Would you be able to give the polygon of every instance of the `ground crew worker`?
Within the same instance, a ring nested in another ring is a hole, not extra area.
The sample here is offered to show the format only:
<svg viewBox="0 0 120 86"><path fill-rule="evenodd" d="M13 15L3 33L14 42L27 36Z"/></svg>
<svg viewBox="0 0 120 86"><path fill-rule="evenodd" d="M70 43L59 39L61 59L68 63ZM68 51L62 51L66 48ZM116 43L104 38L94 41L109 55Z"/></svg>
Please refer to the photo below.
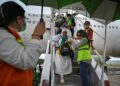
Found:
<svg viewBox="0 0 120 86"><path fill-rule="evenodd" d="M87 33L83 30L79 30L77 33L77 37L75 37L72 39L80 40L80 41L77 46L78 53L77 60L78 64L79 62L80 68L80 74L82 82L82 86L90 86L90 68L91 58L92 60L90 50L89 41L87 37Z"/></svg>

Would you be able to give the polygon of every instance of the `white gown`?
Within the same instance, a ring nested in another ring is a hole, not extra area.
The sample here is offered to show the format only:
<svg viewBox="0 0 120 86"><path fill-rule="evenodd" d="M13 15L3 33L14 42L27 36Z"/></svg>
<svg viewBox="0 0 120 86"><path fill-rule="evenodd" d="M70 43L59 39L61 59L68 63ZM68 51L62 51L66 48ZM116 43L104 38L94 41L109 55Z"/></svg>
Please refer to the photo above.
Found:
<svg viewBox="0 0 120 86"><path fill-rule="evenodd" d="M72 64L71 60L69 56L62 56L59 54L59 50L56 51L55 62L55 73L57 74L64 75L72 73ZM60 39L60 41L61 41L61 40Z"/></svg>

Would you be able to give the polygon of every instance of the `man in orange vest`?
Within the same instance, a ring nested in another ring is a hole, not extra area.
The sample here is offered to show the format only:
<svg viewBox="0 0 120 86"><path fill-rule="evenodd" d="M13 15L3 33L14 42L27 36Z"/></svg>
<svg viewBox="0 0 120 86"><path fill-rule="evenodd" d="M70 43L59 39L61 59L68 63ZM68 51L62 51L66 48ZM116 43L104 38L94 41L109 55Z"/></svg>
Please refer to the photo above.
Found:
<svg viewBox="0 0 120 86"><path fill-rule="evenodd" d="M33 86L33 69L36 65L40 55L43 51L43 47L41 38L39 37L44 34L45 30L45 24L44 22L38 23L38 24L35 29L33 33L31 38L32 38L30 42L25 44L23 42L21 38L18 33L19 32L25 30L26 26L25 22L25 18L24 13L25 15L25 10L19 5L16 3L12 1L10 1L3 3L0 7L0 86Z"/></svg>

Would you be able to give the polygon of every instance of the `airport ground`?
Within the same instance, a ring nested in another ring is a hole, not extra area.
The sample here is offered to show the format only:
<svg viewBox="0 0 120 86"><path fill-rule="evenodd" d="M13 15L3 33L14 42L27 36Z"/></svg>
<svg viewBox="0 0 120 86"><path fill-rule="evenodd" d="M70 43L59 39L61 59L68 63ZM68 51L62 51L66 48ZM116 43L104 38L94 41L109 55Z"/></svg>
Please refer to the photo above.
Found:
<svg viewBox="0 0 120 86"><path fill-rule="evenodd" d="M120 86L120 67L114 67L116 66L112 67L114 66L109 66L108 69L108 73L107 74L110 82L110 86Z"/></svg>

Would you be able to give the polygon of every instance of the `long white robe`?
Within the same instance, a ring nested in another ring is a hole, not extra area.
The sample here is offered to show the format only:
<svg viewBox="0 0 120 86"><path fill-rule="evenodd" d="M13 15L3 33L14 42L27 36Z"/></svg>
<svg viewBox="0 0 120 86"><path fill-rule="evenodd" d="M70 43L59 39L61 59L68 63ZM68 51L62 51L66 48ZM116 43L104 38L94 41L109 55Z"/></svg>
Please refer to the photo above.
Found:
<svg viewBox="0 0 120 86"><path fill-rule="evenodd" d="M56 51L55 62L55 73L58 74L63 75L70 74L72 71L72 64L71 60L69 56L62 56L59 54L59 50ZM59 43L61 43L61 39L60 38Z"/></svg>

